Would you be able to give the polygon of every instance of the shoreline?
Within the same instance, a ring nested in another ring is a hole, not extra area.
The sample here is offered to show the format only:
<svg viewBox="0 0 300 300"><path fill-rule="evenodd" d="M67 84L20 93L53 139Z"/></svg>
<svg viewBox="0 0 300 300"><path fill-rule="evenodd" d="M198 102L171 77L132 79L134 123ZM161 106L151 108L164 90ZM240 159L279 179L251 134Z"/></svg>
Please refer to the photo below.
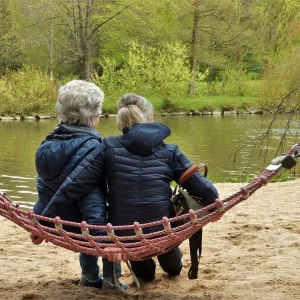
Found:
<svg viewBox="0 0 300 300"><path fill-rule="evenodd" d="M215 116L225 115L229 115L250 114L248 115L257 114L264 114L264 111L257 109L258 110L255 109L251 110L224 110L204 111L192 110L188 111L176 112L170 112L154 113L155 116L212 116L217 115ZM18 115L14 115L0 116L0 121L13 121L40 120L57 119L57 116L54 114L45 115L41 114L28 115L22 115L16 114ZM103 114L100 118L105 118L116 117L116 114Z"/></svg>

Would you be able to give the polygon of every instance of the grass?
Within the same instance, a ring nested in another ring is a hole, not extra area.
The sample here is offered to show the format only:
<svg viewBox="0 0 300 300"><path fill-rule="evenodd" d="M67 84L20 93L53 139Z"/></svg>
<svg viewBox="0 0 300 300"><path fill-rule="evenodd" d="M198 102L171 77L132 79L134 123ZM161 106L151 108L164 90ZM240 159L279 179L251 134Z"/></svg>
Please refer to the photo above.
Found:
<svg viewBox="0 0 300 300"><path fill-rule="evenodd" d="M248 96L231 97L229 96L206 96L184 97L171 97L170 99L171 107L166 106L162 97L151 95L146 97L153 105L156 112L164 113L162 112L183 111L197 110L201 111L224 110L230 110L241 109L247 107L251 107L258 108L258 97ZM115 97L107 96L104 103L104 113L116 113L116 102L121 95Z"/></svg>

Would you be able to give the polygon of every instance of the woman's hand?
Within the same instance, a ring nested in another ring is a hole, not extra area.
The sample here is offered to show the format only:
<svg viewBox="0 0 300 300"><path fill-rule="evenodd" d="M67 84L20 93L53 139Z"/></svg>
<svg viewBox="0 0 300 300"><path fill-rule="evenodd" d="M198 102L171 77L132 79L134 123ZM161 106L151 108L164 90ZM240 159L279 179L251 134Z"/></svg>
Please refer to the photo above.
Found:
<svg viewBox="0 0 300 300"><path fill-rule="evenodd" d="M31 233L30 236L32 243L35 243L33 244L38 245L42 243L44 239L35 235L36 234Z"/></svg>
<svg viewBox="0 0 300 300"><path fill-rule="evenodd" d="M128 259L127 255L128 254L117 252L121 250L115 247L109 247L104 249L105 253L106 252L108 260L116 263L120 263L120 262L124 261L124 262L128 260Z"/></svg>

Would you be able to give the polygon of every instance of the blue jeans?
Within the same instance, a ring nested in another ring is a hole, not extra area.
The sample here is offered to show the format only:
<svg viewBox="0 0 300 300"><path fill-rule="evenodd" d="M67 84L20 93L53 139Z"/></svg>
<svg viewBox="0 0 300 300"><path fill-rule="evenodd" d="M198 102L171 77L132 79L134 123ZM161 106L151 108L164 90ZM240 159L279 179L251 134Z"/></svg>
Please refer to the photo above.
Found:
<svg viewBox="0 0 300 300"><path fill-rule="evenodd" d="M97 280L99 276L99 273L100 269L98 263L98 258L97 256L93 256L82 253L80 253L79 258L80 265L82 270L82 275L86 277L90 280ZM109 261L105 258L102 258L103 268L103 277L113 277L113 262ZM116 263L115 266L116 277L119 278L121 275L121 265Z"/></svg>

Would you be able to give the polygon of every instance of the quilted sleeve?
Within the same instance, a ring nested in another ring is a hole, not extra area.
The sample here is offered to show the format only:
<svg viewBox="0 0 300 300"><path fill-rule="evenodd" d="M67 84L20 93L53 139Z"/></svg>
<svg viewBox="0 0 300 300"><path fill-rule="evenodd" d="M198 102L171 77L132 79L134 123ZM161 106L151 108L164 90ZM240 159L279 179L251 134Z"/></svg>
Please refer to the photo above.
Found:
<svg viewBox="0 0 300 300"><path fill-rule="evenodd" d="M183 188L187 190L191 195L201 198L201 200L205 205L209 205L213 203L219 197L218 192L216 188L211 181L206 178L198 171L192 176L183 183ZM174 151L173 161L174 179L177 182L186 169L190 167L192 164L188 158L181 152L177 146L175 146Z"/></svg>
<svg viewBox="0 0 300 300"><path fill-rule="evenodd" d="M59 215L59 211L64 210L64 207L68 207L71 202L80 202L84 198L91 193L98 187L102 187L99 193L99 201L104 202L106 201L106 189L104 189L104 184L106 187L106 181L105 176L103 170L103 158L105 146L103 143L83 159L80 163L73 171L65 180L58 191L55 193L50 202L45 209L43 213L44 216L53 217Z"/></svg>

